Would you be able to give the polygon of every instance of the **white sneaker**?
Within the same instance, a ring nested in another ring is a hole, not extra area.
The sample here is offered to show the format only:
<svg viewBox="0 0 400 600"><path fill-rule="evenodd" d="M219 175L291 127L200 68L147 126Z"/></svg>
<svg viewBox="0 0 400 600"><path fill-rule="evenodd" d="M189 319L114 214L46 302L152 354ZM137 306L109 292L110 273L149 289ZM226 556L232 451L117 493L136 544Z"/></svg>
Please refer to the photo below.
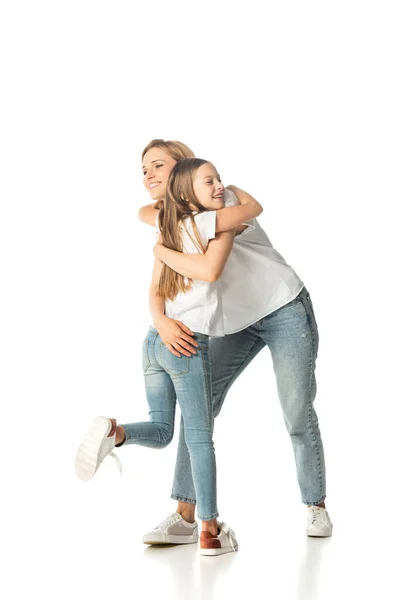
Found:
<svg viewBox="0 0 400 600"><path fill-rule="evenodd" d="M332 535L332 530L333 526L328 513L323 507L313 506L308 506L308 525L306 531L307 535L311 537L328 537Z"/></svg>
<svg viewBox="0 0 400 600"><path fill-rule="evenodd" d="M210 556L214 556L237 551L238 549L238 545L235 533L225 522L218 522L218 526L219 532L218 536L213 536L210 532L202 531L200 535L200 547L199 551L201 555Z"/></svg>
<svg viewBox="0 0 400 600"><path fill-rule="evenodd" d="M142 539L144 544L186 544L197 543L198 539L198 526L196 520L194 523L190 523L184 520L180 514L176 513L172 513L153 530L145 534Z"/></svg>
<svg viewBox="0 0 400 600"><path fill-rule="evenodd" d="M84 481L91 479L100 466L106 456L110 455L116 460L117 466L120 472L122 471L122 465L120 460L112 451L115 446L115 441L116 435L108 436L112 428L112 424L111 420L105 417L100 416L95 418L88 430L84 439L77 452L75 460L75 470L78 477Z"/></svg>

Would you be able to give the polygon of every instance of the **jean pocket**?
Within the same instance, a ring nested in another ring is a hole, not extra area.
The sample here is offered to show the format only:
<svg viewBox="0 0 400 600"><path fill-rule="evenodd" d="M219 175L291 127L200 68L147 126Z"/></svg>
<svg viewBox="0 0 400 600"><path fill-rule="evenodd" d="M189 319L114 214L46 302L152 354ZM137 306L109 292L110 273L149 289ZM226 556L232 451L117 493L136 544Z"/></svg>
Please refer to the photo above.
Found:
<svg viewBox="0 0 400 600"><path fill-rule="evenodd" d="M145 339L142 346L142 364L143 372L145 373L148 369L150 365L149 352L148 345L150 340L146 339Z"/></svg>
<svg viewBox="0 0 400 600"><path fill-rule="evenodd" d="M174 376L180 376L189 373L189 357L182 355L179 357L175 356L163 343L160 346L160 364L169 375Z"/></svg>

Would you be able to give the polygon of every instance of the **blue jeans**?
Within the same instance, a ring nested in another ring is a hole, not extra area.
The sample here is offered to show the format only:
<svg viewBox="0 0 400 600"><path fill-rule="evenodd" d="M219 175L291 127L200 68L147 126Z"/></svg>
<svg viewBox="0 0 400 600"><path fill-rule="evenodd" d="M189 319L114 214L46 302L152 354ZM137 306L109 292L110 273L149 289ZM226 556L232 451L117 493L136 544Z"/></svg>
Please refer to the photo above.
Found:
<svg viewBox="0 0 400 600"><path fill-rule="evenodd" d="M151 326L144 342L142 354L146 393L149 409L150 422L141 422L123 425L126 435L125 444L136 444L158 449L166 447L173 439L176 402L177 399L180 405L184 429L183 440L193 494L197 497L198 509L198 518L202 520L212 520L218 516L216 492L216 464L214 446L212 438L213 428L211 374L209 360L209 337L196 332L195 337L199 345L195 355L178 357L172 354L163 343L156 329Z"/></svg>
<svg viewBox="0 0 400 600"><path fill-rule="evenodd" d="M250 362L265 346L269 347L272 356L279 397L287 430L292 441L302 502L306 504L320 504L325 498L325 468L323 447L316 413L313 405L316 394L315 366L318 350L319 335L310 296L304 287L299 295L291 302L238 333L210 340L210 357L212 376L213 402L213 413L215 417L219 414L229 388ZM175 500L196 504L196 497L188 454L184 438L184 425L181 421L181 427L172 496Z"/></svg>

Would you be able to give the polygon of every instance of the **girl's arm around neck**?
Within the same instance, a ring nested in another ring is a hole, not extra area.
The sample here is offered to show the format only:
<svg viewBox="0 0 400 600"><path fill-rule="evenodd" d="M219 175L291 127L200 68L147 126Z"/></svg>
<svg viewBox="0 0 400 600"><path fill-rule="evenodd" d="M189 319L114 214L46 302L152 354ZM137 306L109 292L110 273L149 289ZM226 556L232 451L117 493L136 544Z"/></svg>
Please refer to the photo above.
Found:
<svg viewBox="0 0 400 600"><path fill-rule="evenodd" d="M248 221L257 217L264 211L260 203L246 192L232 185L225 188L234 192L240 203L240 205L223 208L216 211L216 231L219 232L225 231L236 228Z"/></svg>
<svg viewBox="0 0 400 600"><path fill-rule="evenodd" d="M175 251L158 244L154 248L154 256L166 264L175 271L188 278L212 282L216 281L221 277L223 270L232 248L234 237L234 230L229 231L217 234L215 238L209 242L206 252L203 254L187 254Z"/></svg>

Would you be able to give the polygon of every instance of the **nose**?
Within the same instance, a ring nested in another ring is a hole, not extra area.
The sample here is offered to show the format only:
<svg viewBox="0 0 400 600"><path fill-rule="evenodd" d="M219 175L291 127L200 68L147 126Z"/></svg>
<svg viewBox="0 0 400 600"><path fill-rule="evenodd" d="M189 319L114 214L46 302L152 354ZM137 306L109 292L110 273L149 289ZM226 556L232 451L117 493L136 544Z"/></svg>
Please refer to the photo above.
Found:
<svg viewBox="0 0 400 600"><path fill-rule="evenodd" d="M154 178L155 175L150 170L148 171L147 172L145 176L145 181L148 181Z"/></svg>

